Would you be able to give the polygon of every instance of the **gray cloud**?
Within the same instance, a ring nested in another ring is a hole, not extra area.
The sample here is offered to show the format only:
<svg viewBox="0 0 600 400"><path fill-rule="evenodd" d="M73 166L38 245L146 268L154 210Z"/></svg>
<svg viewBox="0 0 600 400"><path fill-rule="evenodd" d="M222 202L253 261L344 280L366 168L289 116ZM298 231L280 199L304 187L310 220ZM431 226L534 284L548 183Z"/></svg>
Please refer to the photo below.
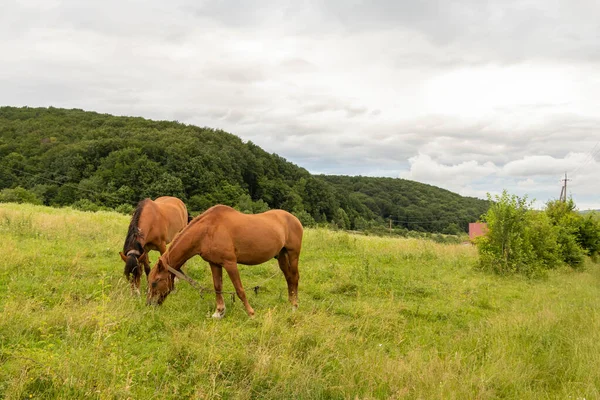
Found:
<svg viewBox="0 0 600 400"><path fill-rule="evenodd" d="M558 174L575 171L571 190L578 203L600 208L596 183L600 161L586 156L600 139L600 71L600 21L600 3L590 0L568 2L468 0L415 2L390 0L360 1L195 1L187 0L134 2L64 0L60 2L6 2L0 15L0 52L6 56L0 64L0 104L67 107L197 124L227 130L314 172L359 175L401 176L446 187L463 194L480 196L506 188L519 194L531 193L545 201L560 189Z"/></svg>
<svg viewBox="0 0 600 400"><path fill-rule="evenodd" d="M485 60L511 62L539 57L546 58L576 58L598 62L600 58L600 49L597 44L600 37L600 24L596 16L600 14L600 4L593 0L585 0L577 2L525 2L517 0L497 1L462 0L449 2L437 0L417 2L408 1L380 0L365 2L349 2L341 1L325 2L325 10L340 21L349 30L368 30L399 27L416 31L441 48L454 46L467 52L477 51Z"/></svg>

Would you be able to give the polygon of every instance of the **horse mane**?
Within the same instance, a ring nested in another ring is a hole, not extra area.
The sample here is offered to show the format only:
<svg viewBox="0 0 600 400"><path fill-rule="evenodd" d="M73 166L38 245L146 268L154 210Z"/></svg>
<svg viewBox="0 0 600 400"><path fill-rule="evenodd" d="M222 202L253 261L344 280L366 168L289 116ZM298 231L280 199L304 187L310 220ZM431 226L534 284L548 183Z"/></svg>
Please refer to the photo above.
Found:
<svg viewBox="0 0 600 400"><path fill-rule="evenodd" d="M140 217L143 209L145 205L149 199L142 199L137 205L132 217L128 230L124 244L123 251L126 254L130 250L137 250L141 254L143 253L143 249L141 245L138 240L139 238L143 238L143 234L139 231L138 226Z"/></svg>
<svg viewBox="0 0 600 400"><path fill-rule="evenodd" d="M206 218L207 215L210 214L209 211L214 212L213 209L219 205L211 207L198 216L196 217L191 217L191 216L188 211L188 223L175 237L172 241L170 245L170 247L172 247L178 243L181 237L185 231L191 227L189 226L195 225Z"/></svg>

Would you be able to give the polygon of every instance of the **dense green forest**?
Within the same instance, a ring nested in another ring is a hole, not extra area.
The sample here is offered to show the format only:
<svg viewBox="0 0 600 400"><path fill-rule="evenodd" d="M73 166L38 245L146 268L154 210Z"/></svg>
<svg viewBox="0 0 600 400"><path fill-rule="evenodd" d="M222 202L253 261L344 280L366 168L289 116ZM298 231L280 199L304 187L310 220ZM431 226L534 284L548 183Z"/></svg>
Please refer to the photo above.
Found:
<svg viewBox="0 0 600 400"><path fill-rule="evenodd" d="M463 197L443 189L403 179L315 175L275 154L269 154L251 142L244 142L238 137L223 131L166 121L154 121L136 117L118 117L75 109L0 107L0 200L26 198L31 202L57 206L72 205L79 208L107 207L127 212L142 198L172 195L183 199L192 213L198 213L217 203L232 205L245 212L259 212L271 208L281 208L296 213L305 224L330 223L344 229L364 229L387 226L391 220L393 228L453 234L466 231L470 222L477 220L488 208L488 201Z"/></svg>

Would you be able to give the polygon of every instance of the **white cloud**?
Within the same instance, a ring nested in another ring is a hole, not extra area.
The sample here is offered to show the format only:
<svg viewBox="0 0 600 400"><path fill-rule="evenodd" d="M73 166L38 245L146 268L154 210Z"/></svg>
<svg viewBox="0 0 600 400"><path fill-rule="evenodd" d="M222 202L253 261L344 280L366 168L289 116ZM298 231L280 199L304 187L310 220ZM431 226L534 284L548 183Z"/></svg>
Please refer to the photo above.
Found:
<svg viewBox="0 0 600 400"><path fill-rule="evenodd" d="M455 165L445 165L436 161L426 154L420 154L409 159L410 167L409 172L401 173L400 177L430 184L448 189L456 192L460 192L471 182L478 181L495 174L499 169L493 163L489 162L482 164L475 161L465 161Z"/></svg>
<svg viewBox="0 0 600 400"><path fill-rule="evenodd" d="M536 183L532 178L526 178L528 179L518 181L517 184L517 186L526 190L535 187Z"/></svg>
<svg viewBox="0 0 600 400"><path fill-rule="evenodd" d="M502 173L509 176L522 176L543 175L558 176L567 171L572 171L579 165L585 161L586 153L568 153L565 157L561 159L546 155L525 156L524 158L507 163L502 169Z"/></svg>

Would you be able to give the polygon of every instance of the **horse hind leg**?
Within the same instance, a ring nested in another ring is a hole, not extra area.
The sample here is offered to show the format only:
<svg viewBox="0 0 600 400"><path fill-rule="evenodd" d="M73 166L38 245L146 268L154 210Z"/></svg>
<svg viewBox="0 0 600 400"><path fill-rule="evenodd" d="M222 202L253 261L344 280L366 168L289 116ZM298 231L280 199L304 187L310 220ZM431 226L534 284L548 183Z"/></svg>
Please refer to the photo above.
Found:
<svg viewBox="0 0 600 400"><path fill-rule="evenodd" d="M277 258L280 267L285 277L288 288L288 298L294 310L298 308L298 284L299 280L298 263L298 255L294 252L289 251L284 247L280 252Z"/></svg>

